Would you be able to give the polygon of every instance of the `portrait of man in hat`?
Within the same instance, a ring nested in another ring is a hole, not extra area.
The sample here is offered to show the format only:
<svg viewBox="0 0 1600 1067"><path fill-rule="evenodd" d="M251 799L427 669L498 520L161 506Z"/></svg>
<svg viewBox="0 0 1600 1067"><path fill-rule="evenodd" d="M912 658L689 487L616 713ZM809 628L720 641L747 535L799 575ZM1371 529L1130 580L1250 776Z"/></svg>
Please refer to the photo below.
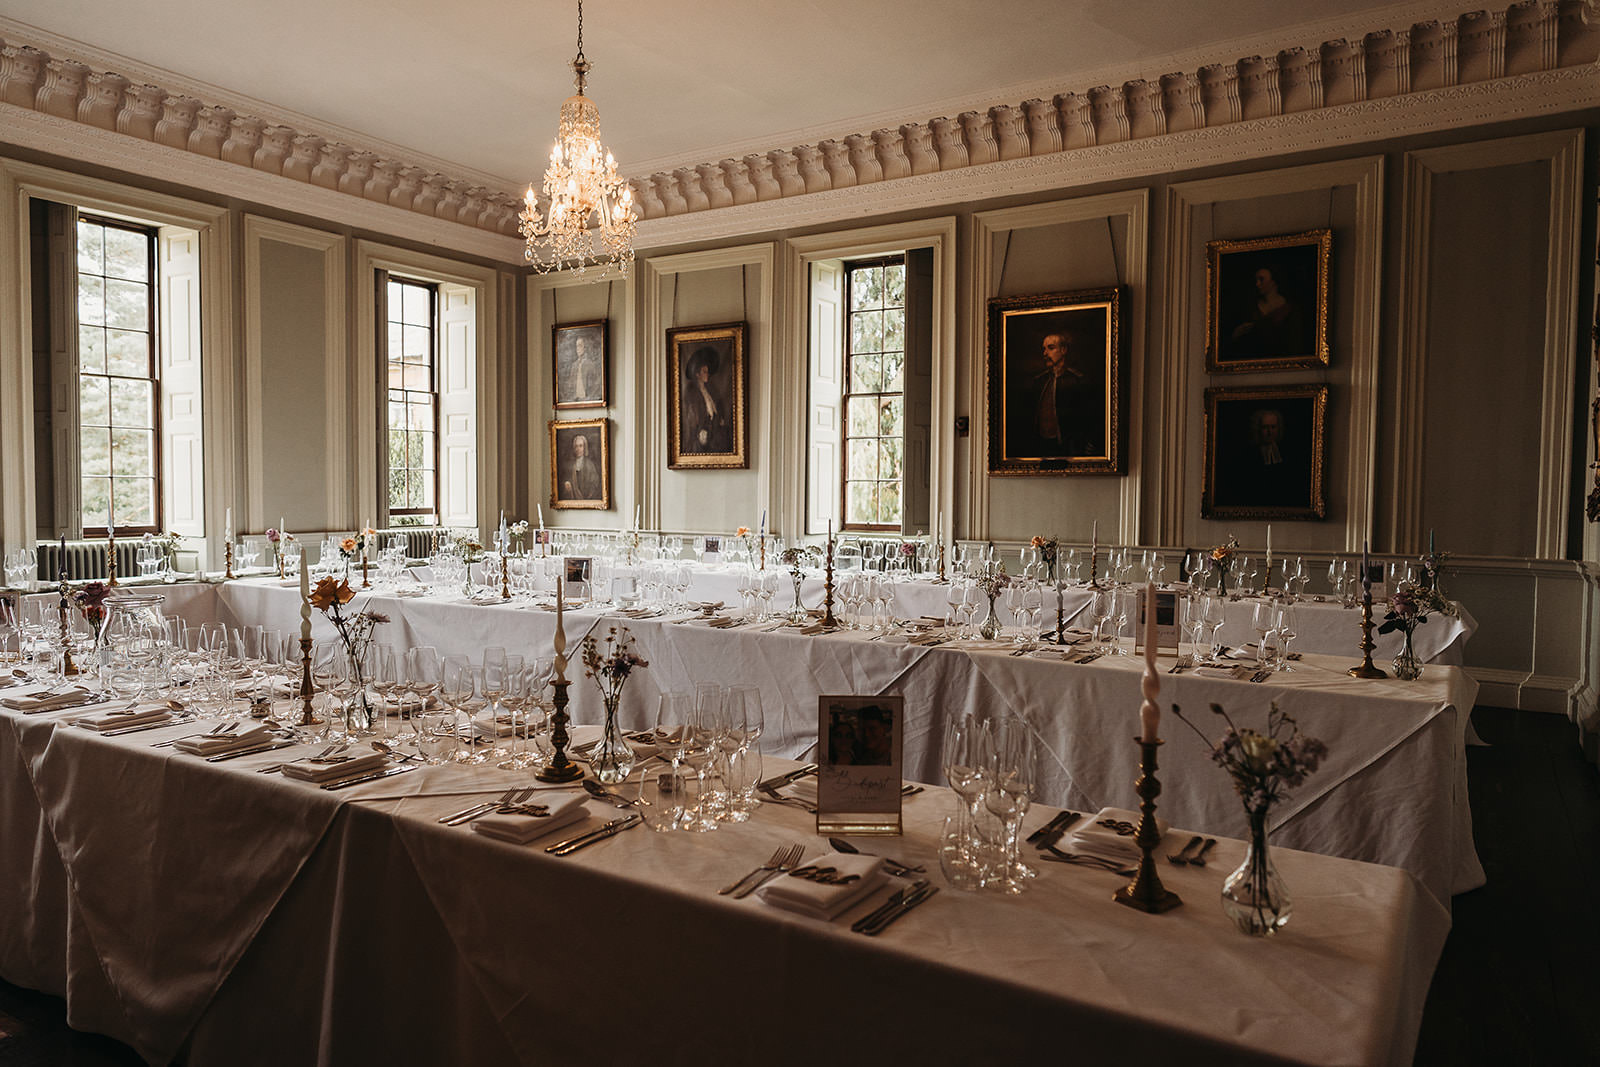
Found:
<svg viewBox="0 0 1600 1067"><path fill-rule="evenodd" d="M675 328L667 332L667 375L668 464L671 469L739 469L748 467L748 442L746 386L747 367L745 348L746 323L731 323L719 325Z"/></svg>
<svg viewBox="0 0 1600 1067"><path fill-rule="evenodd" d="M692 454L714 454L727 453L733 451L733 417L730 375L726 373L720 353L711 345L702 345L692 352L684 367L684 381L680 387L680 452Z"/></svg>

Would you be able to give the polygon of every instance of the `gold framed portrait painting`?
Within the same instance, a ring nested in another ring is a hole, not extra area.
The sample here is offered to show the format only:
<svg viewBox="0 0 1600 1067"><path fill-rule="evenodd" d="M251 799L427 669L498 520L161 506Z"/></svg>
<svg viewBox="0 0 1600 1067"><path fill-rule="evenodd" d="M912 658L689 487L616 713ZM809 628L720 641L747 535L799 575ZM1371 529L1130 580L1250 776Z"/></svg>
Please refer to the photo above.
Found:
<svg viewBox="0 0 1600 1067"><path fill-rule="evenodd" d="M1328 336L1329 278L1332 230L1322 229L1293 234L1240 240L1214 240L1207 243L1207 369L1213 373L1323 367L1331 363Z"/></svg>
<svg viewBox="0 0 1600 1067"><path fill-rule="evenodd" d="M553 407L558 410L606 407L608 402L609 361L608 346L608 320L600 319L578 323L558 324L552 327L552 387Z"/></svg>
<svg viewBox="0 0 1600 1067"><path fill-rule="evenodd" d="M678 328L667 331L667 386L668 467L677 470L749 468L746 323L737 323Z"/></svg>
<svg viewBox="0 0 1600 1067"><path fill-rule="evenodd" d="M549 422L551 474L550 504L554 509L583 509L606 510L611 509L610 432L608 419Z"/></svg>
<svg viewBox="0 0 1600 1067"><path fill-rule="evenodd" d="M1328 385L1312 384L1296 386L1248 388L1210 388L1205 391L1204 450L1202 517L1210 519L1325 519L1328 515L1326 426L1330 389Z"/></svg>
<svg viewBox="0 0 1600 1067"><path fill-rule="evenodd" d="M989 424L988 471L996 475L1124 474L1122 407L1125 392L1120 286L988 301L987 403Z"/></svg>

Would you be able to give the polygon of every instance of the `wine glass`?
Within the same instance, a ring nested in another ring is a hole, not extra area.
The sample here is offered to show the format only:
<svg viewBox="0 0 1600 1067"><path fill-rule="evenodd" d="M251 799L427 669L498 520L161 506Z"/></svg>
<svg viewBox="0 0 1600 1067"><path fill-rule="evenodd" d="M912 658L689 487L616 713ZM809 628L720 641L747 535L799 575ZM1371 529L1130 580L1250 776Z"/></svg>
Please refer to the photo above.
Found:
<svg viewBox="0 0 1600 1067"><path fill-rule="evenodd" d="M487 704L492 745L479 761L490 758L509 758L514 754L515 734L515 715L513 711L510 717L510 732L503 747L500 743L501 702L507 693L510 670L509 658L503 648L484 649L482 668L482 692Z"/></svg>
<svg viewBox="0 0 1600 1067"><path fill-rule="evenodd" d="M1111 650L1106 643L1105 632L1107 624L1116 612L1116 591L1114 587L1107 586L1095 589L1091 606L1091 611L1095 622L1092 652L1103 653Z"/></svg>
<svg viewBox="0 0 1600 1067"><path fill-rule="evenodd" d="M1007 894L1018 894L1026 888L1026 881L1036 876L1037 872L1019 860L1019 829L1030 805L1035 781L1035 765L1033 735L1026 721L1019 716L1008 715L1000 719L991 737L990 777L983 794L985 808L1001 820L1003 831L1003 862L997 877L985 884Z"/></svg>
<svg viewBox="0 0 1600 1067"><path fill-rule="evenodd" d="M1209 646L1206 662L1215 663L1219 661L1221 649L1219 638L1220 632L1225 622L1226 598L1218 594L1207 594L1204 599L1203 616L1204 628Z"/></svg>
<svg viewBox="0 0 1600 1067"><path fill-rule="evenodd" d="M1276 629L1275 620L1279 609L1277 603L1271 600L1264 599L1254 602L1252 616L1252 627L1257 636L1257 668L1266 666L1268 654L1268 634Z"/></svg>
<svg viewBox="0 0 1600 1067"><path fill-rule="evenodd" d="M1295 671L1289 660L1290 644L1297 634L1298 624L1298 608L1292 600L1280 605L1276 626L1279 636L1279 659L1278 670Z"/></svg>
<svg viewBox="0 0 1600 1067"><path fill-rule="evenodd" d="M986 786L989 769L984 760L987 744L987 722L969 714L950 722L945 734L942 751L942 767L947 781L962 803L957 809L958 829L961 840L961 856L954 860L953 866L963 880L969 878L975 886L980 879L981 871L976 848L975 827L977 814Z"/></svg>
<svg viewBox="0 0 1600 1067"><path fill-rule="evenodd" d="M391 645L383 644L369 645L369 657L371 684L378 697L375 715L378 737L388 741L388 716L391 706L395 706L402 691L406 686L403 654Z"/></svg>
<svg viewBox="0 0 1600 1067"><path fill-rule="evenodd" d="M453 735L457 740L457 750L450 758L455 762L465 762L470 754L459 750L465 743L461 739L464 732L459 721L462 708L472 690L471 663L464 655L451 655L445 657L442 664L438 694L439 700L450 710Z"/></svg>
<svg viewBox="0 0 1600 1067"><path fill-rule="evenodd" d="M682 760L695 772L698 784L696 808L685 823L684 829L696 832L710 832L718 827L708 795L708 771L719 746L719 740L725 718L723 689L715 684L702 684L697 687L695 703L684 737Z"/></svg>

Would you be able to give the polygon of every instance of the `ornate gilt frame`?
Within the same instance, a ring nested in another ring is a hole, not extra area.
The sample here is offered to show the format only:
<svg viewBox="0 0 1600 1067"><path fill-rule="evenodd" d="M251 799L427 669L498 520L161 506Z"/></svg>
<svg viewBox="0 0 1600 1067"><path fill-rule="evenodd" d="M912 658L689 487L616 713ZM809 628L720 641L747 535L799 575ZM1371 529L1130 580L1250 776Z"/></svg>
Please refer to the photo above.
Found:
<svg viewBox="0 0 1600 1067"><path fill-rule="evenodd" d="M602 318L583 322L559 323L552 326L551 368L551 395L553 409L560 410L604 408L609 405L609 336L608 319ZM559 359L559 345L563 333L592 330L597 328L599 332L600 350L600 395L598 400L580 400L562 399Z"/></svg>
<svg viewBox="0 0 1600 1067"><path fill-rule="evenodd" d="M1239 240L1220 239L1207 242L1206 365L1208 372L1223 373L1325 367L1331 362L1328 335L1329 288L1332 229L1317 229L1299 233ZM1249 359L1221 359L1221 324L1219 320L1223 295L1220 291L1223 256L1297 247L1314 248L1315 270L1315 307L1312 312L1314 330L1313 351L1308 354Z"/></svg>
<svg viewBox="0 0 1600 1067"><path fill-rule="evenodd" d="M1203 430L1204 456L1201 515L1207 519L1267 520L1272 519L1324 520L1328 513L1327 489L1328 455L1326 444L1327 413L1331 387L1325 384L1236 388L1217 387L1205 389ZM1277 400L1312 400L1312 421L1309 456L1310 478L1309 507L1291 507L1268 505L1217 505L1214 500L1217 483L1218 443L1216 439L1219 426L1217 411L1219 402L1249 401L1267 403Z"/></svg>
<svg viewBox="0 0 1600 1067"><path fill-rule="evenodd" d="M747 322L735 322L714 325L674 328L666 331L666 419L668 439L668 468L676 470L749 469L748 369ZM681 439L681 385L686 353L696 344L707 341L731 342L733 352L731 392L733 451L725 453L687 453L683 451Z"/></svg>
<svg viewBox="0 0 1600 1067"><path fill-rule="evenodd" d="M601 418L585 420L561 421L552 420L548 423L550 467L550 505L555 510L573 509L610 510L612 506L611 495L610 419ZM600 499L561 500L558 490L559 466L558 432L593 428L599 431L600 450L599 461L602 479L602 494Z"/></svg>

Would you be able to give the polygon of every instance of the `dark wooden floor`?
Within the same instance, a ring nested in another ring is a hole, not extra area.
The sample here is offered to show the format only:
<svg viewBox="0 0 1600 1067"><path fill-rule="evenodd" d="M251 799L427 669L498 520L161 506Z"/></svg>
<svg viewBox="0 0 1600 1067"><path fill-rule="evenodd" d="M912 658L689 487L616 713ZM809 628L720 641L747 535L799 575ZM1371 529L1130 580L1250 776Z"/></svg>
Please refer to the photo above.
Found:
<svg viewBox="0 0 1600 1067"><path fill-rule="evenodd" d="M1478 708L1473 722L1489 746L1468 749L1469 783L1477 848L1488 877L1487 886L1453 900L1453 926L1430 991L1416 1057L1417 1065L1477 1065L1547 1067L1600 1064L1600 773L1581 757L1570 722L1561 716ZM106 1038L76 1033L65 1025L63 1001L0 983L0 1067L130 1067L141 1062L130 1049Z"/></svg>

